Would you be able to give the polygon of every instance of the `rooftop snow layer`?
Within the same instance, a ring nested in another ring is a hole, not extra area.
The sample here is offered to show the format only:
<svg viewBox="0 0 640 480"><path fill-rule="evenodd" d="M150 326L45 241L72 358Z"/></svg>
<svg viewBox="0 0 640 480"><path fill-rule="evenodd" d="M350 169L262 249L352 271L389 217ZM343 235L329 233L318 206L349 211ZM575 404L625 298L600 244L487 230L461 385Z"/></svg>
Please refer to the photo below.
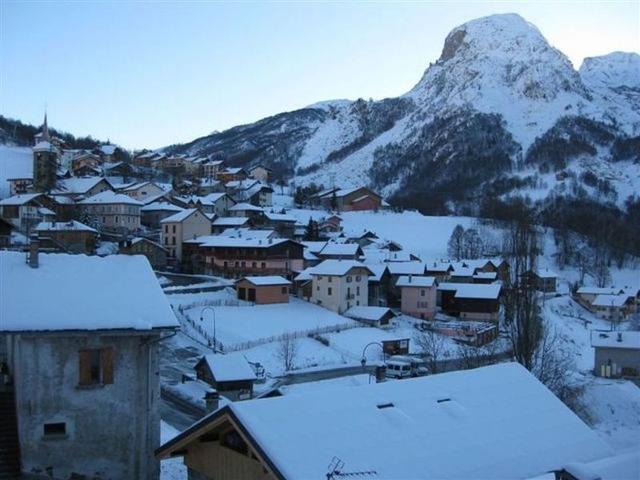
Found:
<svg viewBox="0 0 640 480"><path fill-rule="evenodd" d="M230 353L228 354L213 354L205 355L204 358L217 382L247 380L256 380L255 373L244 356L240 353Z"/></svg>
<svg viewBox="0 0 640 480"><path fill-rule="evenodd" d="M78 221L72 220L73 221L61 222L42 222L37 225L36 231L83 231L96 232L96 230Z"/></svg>
<svg viewBox="0 0 640 480"><path fill-rule="evenodd" d="M77 203L84 205L93 204L124 204L141 206L145 205L143 203L132 198L127 195L113 192L114 191L104 191L83 200Z"/></svg>
<svg viewBox="0 0 640 480"><path fill-rule="evenodd" d="M409 275L407 276L400 276L396 282L396 286L401 287L430 287L434 286L435 282L435 277L427 276L417 276Z"/></svg>
<svg viewBox="0 0 640 480"><path fill-rule="evenodd" d="M285 478L323 478L333 458L340 458L348 472L375 471L374 479L409 478L464 479L473 478L525 478L546 472L571 462L588 462L613 454L612 449L523 367L514 362L464 371L459 371L400 381L316 391L312 395L294 394L281 397L233 403L229 407Z"/></svg>
<svg viewBox="0 0 640 480"><path fill-rule="evenodd" d="M368 267L360 262L353 260L342 260L330 259L324 261L310 269L310 275L323 275L342 276L347 274L352 268L366 268L370 275L372 273Z"/></svg>
<svg viewBox="0 0 640 480"><path fill-rule="evenodd" d="M169 304L145 256L125 256L115 255L106 257L60 254L39 254L39 268L31 268L26 264L24 253L12 252L0 252L0 277L7 281L0 281L0 331L90 330L111 329L128 329L145 330L164 327L177 327L177 322Z"/></svg>
<svg viewBox="0 0 640 480"><path fill-rule="evenodd" d="M247 276L242 278L242 279L247 281L257 286L287 285L291 285L290 281L280 276Z"/></svg>
<svg viewBox="0 0 640 480"><path fill-rule="evenodd" d="M640 331L608 332L602 332L592 331L591 343L593 347L622 348L627 348L640 349Z"/></svg>

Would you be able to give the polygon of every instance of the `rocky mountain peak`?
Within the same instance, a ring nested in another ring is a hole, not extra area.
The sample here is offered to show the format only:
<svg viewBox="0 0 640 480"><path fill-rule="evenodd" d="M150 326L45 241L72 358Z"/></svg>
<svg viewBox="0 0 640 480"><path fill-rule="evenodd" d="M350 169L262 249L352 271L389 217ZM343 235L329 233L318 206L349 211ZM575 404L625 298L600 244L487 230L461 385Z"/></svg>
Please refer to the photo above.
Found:
<svg viewBox="0 0 640 480"><path fill-rule="evenodd" d="M640 89L640 54L632 52L613 52L607 55L585 58L579 72L584 83L590 86L614 88L625 87L635 89Z"/></svg>

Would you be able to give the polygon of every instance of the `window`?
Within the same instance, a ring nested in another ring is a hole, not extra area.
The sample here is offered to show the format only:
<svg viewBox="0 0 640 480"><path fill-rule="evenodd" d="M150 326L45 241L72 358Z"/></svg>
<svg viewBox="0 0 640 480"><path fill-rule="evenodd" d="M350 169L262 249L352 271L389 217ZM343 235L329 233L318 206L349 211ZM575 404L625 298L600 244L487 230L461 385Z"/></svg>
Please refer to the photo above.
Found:
<svg viewBox="0 0 640 480"><path fill-rule="evenodd" d="M43 425L43 432L44 436L55 436L66 435L66 423L62 422L57 423L47 423Z"/></svg>
<svg viewBox="0 0 640 480"><path fill-rule="evenodd" d="M329 287L328 288L327 294L330 296L332 295L332 289L333 288Z"/></svg>
<svg viewBox="0 0 640 480"><path fill-rule="evenodd" d="M266 268L266 264L265 262L261 262L261 268L264 269Z"/></svg>
<svg viewBox="0 0 640 480"><path fill-rule="evenodd" d="M356 276L356 282L360 282L361 280L361 276Z"/></svg>
<svg viewBox="0 0 640 480"><path fill-rule="evenodd" d="M352 282L352 278L351 276L347 276L347 283L351 283Z"/></svg>
<svg viewBox="0 0 640 480"><path fill-rule="evenodd" d="M421 289L420 294L420 295L424 297L426 294L425 290L423 289Z"/></svg>
<svg viewBox="0 0 640 480"><path fill-rule="evenodd" d="M234 264L235 267L238 268L240 264L239 261L235 261Z"/></svg>
<svg viewBox="0 0 640 480"><path fill-rule="evenodd" d="M164 244L167 245L168 245L169 241L168 243L168 237L165 237L164 240Z"/></svg>
<svg viewBox="0 0 640 480"><path fill-rule="evenodd" d="M118 223L119 221L119 220L118 216L115 216L115 223Z"/></svg>
<svg viewBox="0 0 640 480"><path fill-rule="evenodd" d="M168 225L164 225L164 229L165 233L168 233L169 230Z"/></svg>
<svg viewBox="0 0 640 480"><path fill-rule="evenodd" d="M287 294L287 287L282 287L281 292L283 295Z"/></svg>
<svg viewBox="0 0 640 480"><path fill-rule="evenodd" d="M252 268L255 268L253 269L257 268L257 262L252 262Z"/></svg>
<svg viewBox="0 0 640 480"><path fill-rule="evenodd" d="M356 295L360 295L360 286L357 286L356 291Z"/></svg>
<svg viewBox="0 0 640 480"><path fill-rule="evenodd" d="M113 347L107 347L100 349L90 349L80 350L79 355L79 385L85 386L90 385L109 384L113 383Z"/></svg>
<svg viewBox="0 0 640 480"><path fill-rule="evenodd" d="M245 268L246 264L246 262L244 261L241 262L241 267L244 268Z"/></svg>
<svg viewBox="0 0 640 480"><path fill-rule="evenodd" d="M172 228L172 233L174 233L175 235L176 231L176 225L173 225Z"/></svg>

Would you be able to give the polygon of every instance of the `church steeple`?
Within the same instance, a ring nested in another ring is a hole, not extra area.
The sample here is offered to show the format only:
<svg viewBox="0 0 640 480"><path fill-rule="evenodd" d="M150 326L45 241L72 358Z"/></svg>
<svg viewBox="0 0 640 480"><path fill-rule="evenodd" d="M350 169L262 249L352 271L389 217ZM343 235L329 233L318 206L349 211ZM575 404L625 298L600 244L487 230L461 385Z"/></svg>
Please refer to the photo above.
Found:
<svg viewBox="0 0 640 480"><path fill-rule="evenodd" d="M47 116L47 112L45 110L44 119L42 130L42 135L41 139L45 141L50 141L50 136L48 128Z"/></svg>

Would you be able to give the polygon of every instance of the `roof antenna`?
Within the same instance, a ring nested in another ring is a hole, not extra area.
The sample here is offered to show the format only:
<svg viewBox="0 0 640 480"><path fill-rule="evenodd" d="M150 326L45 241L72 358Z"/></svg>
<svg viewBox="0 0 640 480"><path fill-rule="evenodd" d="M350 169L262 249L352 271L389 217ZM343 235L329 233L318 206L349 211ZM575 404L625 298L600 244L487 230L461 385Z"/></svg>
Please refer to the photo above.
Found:
<svg viewBox="0 0 640 480"><path fill-rule="evenodd" d="M334 456L331 461L328 467L328 471L326 475L327 480L334 480L342 478L366 478L372 476L377 476L377 471L361 471L347 472L343 471L345 463L338 457Z"/></svg>

